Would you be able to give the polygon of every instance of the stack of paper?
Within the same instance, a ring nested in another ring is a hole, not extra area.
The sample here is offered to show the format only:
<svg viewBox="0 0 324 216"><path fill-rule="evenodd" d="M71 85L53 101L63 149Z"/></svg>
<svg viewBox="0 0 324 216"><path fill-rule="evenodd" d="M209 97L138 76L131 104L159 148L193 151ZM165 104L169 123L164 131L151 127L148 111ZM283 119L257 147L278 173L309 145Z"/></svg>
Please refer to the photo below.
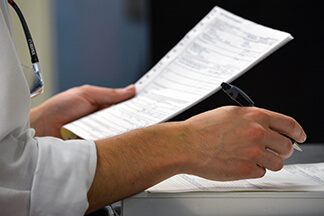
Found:
<svg viewBox="0 0 324 216"><path fill-rule="evenodd" d="M78 137L95 140L109 137L126 132L130 130L155 124L165 121L173 117L218 91L222 82L231 82L283 45L292 39L291 34L265 27L237 16L218 7L216 7L204 18L172 49L146 74L136 82L137 95L129 100L93 114L64 126L62 130L62 136L66 139Z"/></svg>
<svg viewBox="0 0 324 216"><path fill-rule="evenodd" d="M287 192L290 191L296 192L311 191L324 191L324 163L317 163L313 164L302 164L286 165L281 171L277 172L267 171L266 175L262 178L224 182L213 181L190 175L183 174L177 175L158 184L147 190L148 192L157 193L155 192L164 193L189 192L207 191L212 192L232 192L239 191L252 192L283 191Z"/></svg>

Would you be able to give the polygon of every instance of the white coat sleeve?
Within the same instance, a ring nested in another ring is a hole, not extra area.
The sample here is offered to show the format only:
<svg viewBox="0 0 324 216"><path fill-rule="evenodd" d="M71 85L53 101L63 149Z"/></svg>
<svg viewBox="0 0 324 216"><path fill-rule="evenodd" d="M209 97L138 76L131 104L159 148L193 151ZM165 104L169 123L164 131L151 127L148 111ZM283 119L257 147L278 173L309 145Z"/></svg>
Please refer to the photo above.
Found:
<svg viewBox="0 0 324 216"><path fill-rule="evenodd" d="M88 207L87 193L92 183L94 177L97 161L96 148L93 141L77 140L65 141L51 137L35 138L33 129L29 128L29 119L30 105L29 90L22 71L11 29L11 22L7 0L0 0L0 215L18 215L22 216L29 215L35 216L40 215L83 215Z"/></svg>

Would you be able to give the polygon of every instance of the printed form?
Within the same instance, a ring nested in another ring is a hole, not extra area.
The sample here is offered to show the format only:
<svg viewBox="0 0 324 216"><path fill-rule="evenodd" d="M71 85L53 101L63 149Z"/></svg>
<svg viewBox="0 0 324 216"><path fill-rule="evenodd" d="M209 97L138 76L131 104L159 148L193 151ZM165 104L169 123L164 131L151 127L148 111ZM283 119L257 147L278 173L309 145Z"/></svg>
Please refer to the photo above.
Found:
<svg viewBox="0 0 324 216"><path fill-rule="evenodd" d="M190 175L183 174L177 175L166 180L147 190L148 192L157 193L167 193L190 192L204 191L215 192L235 192L243 191L241 192L272 191L283 191L287 192L291 191L295 192L312 191L324 191L324 163L317 163L313 164L304 164L286 165L282 170L275 172L267 170L266 176L258 179L253 179L233 181L223 182L213 181Z"/></svg>
<svg viewBox="0 0 324 216"><path fill-rule="evenodd" d="M172 49L147 73L135 83L137 93L135 97L129 100L100 111L64 126L62 132L63 138L76 138L67 135L69 131L81 138L95 140L109 137L135 129L163 122L175 116L218 91L222 82L231 82L283 45L293 38L290 34L265 27L237 16L218 7L216 7L205 17Z"/></svg>

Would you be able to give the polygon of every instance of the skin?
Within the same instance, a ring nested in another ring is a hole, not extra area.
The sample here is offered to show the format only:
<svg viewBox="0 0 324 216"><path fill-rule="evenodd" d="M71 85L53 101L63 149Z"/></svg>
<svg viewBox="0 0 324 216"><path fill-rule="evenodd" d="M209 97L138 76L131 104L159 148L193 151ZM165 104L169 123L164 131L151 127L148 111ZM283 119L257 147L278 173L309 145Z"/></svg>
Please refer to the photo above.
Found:
<svg viewBox="0 0 324 216"><path fill-rule="evenodd" d="M228 106L215 109L195 116L185 121L165 123L135 130L110 138L96 141L97 155L97 167L93 183L88 193L89 207L87 213L91 212L102 207L140 192L176 174L183 173L192 174L213 180L224 181L263 177L267 169L277 171L283 168L283 160L291 156L293 152L293 147L290 140L280 134L284 134L301 143L307 139L304 130L293 118L267 110L254 107L242 107ZM90 86L77 87L57 95L40 106L31 110L30 118L32 127L36 129L37 136L53 136L60 137L59 130L65 124L100 109L125 100L135 95L135 86L130 86L125 89L109 89ZM273 153L266 149L270 149L276 153Z"/></svg>
<svg viewBox="0 0 324 216"><path fill-rule="evenodd" d="M70 89L53 97L49 100L39 106L32 109L30 113L30 126L36 130L36 136L52 136L61 138L60 130L62 126L81 117L82 117L99 110L128 99L135 95L135 87L131 85L123 89L111 89L87 85Z"/></svg>

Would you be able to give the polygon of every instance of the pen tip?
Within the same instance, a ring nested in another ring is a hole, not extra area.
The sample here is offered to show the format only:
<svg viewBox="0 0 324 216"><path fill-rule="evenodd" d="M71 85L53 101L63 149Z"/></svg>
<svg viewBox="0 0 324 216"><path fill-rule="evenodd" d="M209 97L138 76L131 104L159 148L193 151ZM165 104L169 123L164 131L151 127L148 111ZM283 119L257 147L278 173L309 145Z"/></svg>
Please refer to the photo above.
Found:
<svg viewBox="0 0 324 216"><path fill-rule="evenodd" d="M303 151L297 143L295 142L293 145L294 149L296 149L298 151L302 152Z"/></svg>

